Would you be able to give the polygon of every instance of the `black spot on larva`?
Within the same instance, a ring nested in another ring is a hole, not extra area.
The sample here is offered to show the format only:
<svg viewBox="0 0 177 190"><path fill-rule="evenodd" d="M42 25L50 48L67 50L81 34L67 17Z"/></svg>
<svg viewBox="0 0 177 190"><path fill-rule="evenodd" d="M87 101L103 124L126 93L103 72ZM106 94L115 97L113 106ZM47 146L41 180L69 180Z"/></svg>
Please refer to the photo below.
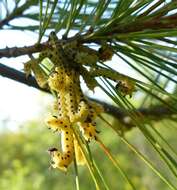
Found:
<svg viewBox="0 0 177 190"><path fill-rule="evenodd" d="M69 145L66 145L67 148L69 148Z"/></svg>
<svg viewBox="0 0 177 190"><path fill-rule="evenodd" d="M50 162L52 166L54 164L56 163L53 161Z"/></svg>
<svg viewBox="0 0 177 190"><path fill-rule="evenodd" d="M89 131L89 136L92 137L91 131L90 133Z"/></svg>
<svg viewBox="0 0 177 190"><path fill-rule="evenodd" d="M53 152L59 150L56 148L52 148L48 149L49 152Z"/></svg>
<svg viewBox="0 0 177 190"><path fill-rule="evenodd" d="M82 101L86 103L86 100L83 98L81 98L80 101Z"/></svg>
<svg viewBox="0 0 177 190"><path fill-rule="evenodd" d="M63 160L63 157L60 158Z"/></svg>
<svg viewBox="0 0 177 190"><path fill-rule="evenodd" d="M66 168L67 168L67 165L62 165Z"/></svg>
<svg viewBox="0 0 177 190"><path fill-rule="evenodd" d="M57 156L59 157L60 155L58 152Z"/></svg>
<svg viewBox="0 0 177 190"><path fill-rule="evenodd" d="M69 151L67 151L67 153L72 153Z"/></svg>
<svg viewBox="0 0 177 190"><path fill-rule="evenodd" d="M66 138L66 141L68 141L68 138Z"/></svg>
<svg viewBox="0 0 177 190"><path fill-rule="evenodd" d="M67 125L63 126L66 128L67 128Z"/></svg>
<svg viewBox="0 0 177 190"><path fill-rule="evenodd" d="M89 123L93 120L89 117L87 117L87 120L86 118L85 123Z"/></svg>
<svg viewBox="0 0 177 190"><path fill-rule="evenodd" d="M62 120L61 122L60 120L60 124L63 124Z"/></svg>
<svg viewBox="0 0 177 190"><path fill-rule="evenodd" d="M68 131L66 131L66 134L68 134Z"/></svg>
<svg viewBox="0 0 177 190"><path fill-rule="evenodd" d="M67 155L68 159L70 156L71 155Z"/></svg>
<svg viewBox="0 0 177 190"><path fill-rule="evenodd" d="M96 130L95 129L96 133L100 133L100 131Z"/></svg>

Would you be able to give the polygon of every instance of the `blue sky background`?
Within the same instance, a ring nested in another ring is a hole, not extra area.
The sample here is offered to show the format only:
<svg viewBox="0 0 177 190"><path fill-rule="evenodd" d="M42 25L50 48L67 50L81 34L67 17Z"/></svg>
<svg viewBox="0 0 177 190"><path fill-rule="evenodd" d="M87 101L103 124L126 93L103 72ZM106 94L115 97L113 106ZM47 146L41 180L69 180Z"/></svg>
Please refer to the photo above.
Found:
<svg viewBox="0 0 177 190"><path fill-rule="evenodd" d="M25 121L38 117L41 113L46 105L52 102L52 97L33 88L25 85L6 78L1 76L0 77L0 84L1 88L0 99L0 121L7 121L6 124L10 129L14 129L18 126ZM35 44L38 38L38 33L15 31L17 30L0 30L0 49L7 47L21 47ZM138 79L138 75L124 63L119 59L117 57L113 57L112 61L109 61L109 65L120 72L128 75ZM28 56L22 56L15 58L4 58L0 59L0 63L1 63L19 70L23 71L23 63L29 60ZM107 95L106 97L103 92L97 88L95 89L95 93L89 92L83 83L82 85L83 89L89 95L109 102ZM44 36L43 41L47 40Z"/></svg>

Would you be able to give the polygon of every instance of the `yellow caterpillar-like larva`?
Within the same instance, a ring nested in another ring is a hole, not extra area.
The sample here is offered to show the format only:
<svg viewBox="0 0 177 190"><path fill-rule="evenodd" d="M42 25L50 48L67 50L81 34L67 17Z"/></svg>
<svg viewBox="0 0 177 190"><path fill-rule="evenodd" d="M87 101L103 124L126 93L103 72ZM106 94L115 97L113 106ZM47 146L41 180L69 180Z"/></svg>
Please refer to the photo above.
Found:
<svg viewBox="0 0 177 190"><path fill-rule="evenodd" d="M88 106L86 102L85 101L81 101L78 106L78 109L73 118L73 122L75 123L81 121L79 122L84 122L85 121L87 117L89 112L88 111Z"/></svg>
<svg viewBox="0 0 177 190"><path fill-rule="evenodd" d="M87 118L88 112L88 106L83 94L81 90L80 85L79 75L78 73L73 71L70 77L66 77L69 79L67 80L66 81L66 87L67 91L66 98L66 104L68 109L68 113L71 123L75 123L79 121L83 121Z"/></svg>
<svg viewBox="0 0 177 190"><path fill-rule="evenodd" d="M56 67L54 72L49 76L48 83L51 89L57 91L55 92L60 92L61 88L65 87L64 86L64 82L65 82L66 75L64 71L61 67Z"/></svg>
<svg viewBox="0 0 177 190"><path fill-rule="evenodd" d="M99 104L95 102L91 101L89 101L89 115L92 120L96 119L96 118L100 113L104 112L104 110L103 106L102 106Z"/></svg>
<svg viewBox="0 0 177 190"><path fill-rule="evenodd" d="M75 156L77 165L85 165L86 161L84 156L78 143L75 137L74 138L74 144Z"/></svg>
<svg viewBox="0 0 177 190"><path fill-rule="evenodd" d="M88 141L94 138L95 139L97 138L97 134L98 132L95 127L96 127L96 122L94 121L98 115L102 112L103 112L103 107L100 105L94 102L90 101L88 101L88 105L89 107L88 111L88 115L84 122L79 122L78 124L83 135L86 140Z"/></svg>
<svg viewBox="0 0 177 190"><path fill-rule="evenodd" d="M34 59L31 60L24 64L24 72L26 73L26 77L27 77L31 74L31 70L32 71L38 84L41 88L46 88L47 86L47 80L48 78L46 74L42 68L40 66L38 60Z"/></svg>
<svg viewBox="0 0 177 190"><path fill-rule="evenodd" d="M65 85L66 97L65 95L66 103L65 101L67 108L68 112L67 114L70 119L71 124L72 123L74 122L74 118L77 108L77 103L76 99L75 86L74 81L75 73L72 69L71 71L70 74L71 75L66 77Z"/></svg>
<svg viewBox="0 0 177 190"><path fill-rule="evenodd" d="M94 91L94 89L97 85L98 87L98 84L95 78L91 76L89 71L84 67L83 66L80 68L82 75L83 79L88 88L92 91Z"/></svg>
<svg viewBox="0 0 177 190"><path fill-rule="evenodd" d="M135 86L136 83L133 81L127 78L123 79L125 80L120 80L117 84L115 88L121 92L123 96L129 95L131 97L133 92L136 91Z"/></svg>
<svg viewBox="0 0 177 190"><path fill-rule="evenodd" d="M85 121L87 122L78 122L78 124L82 133L82 134L86 141L90 141L91 139L95 139L96 141L97 137L97 132L95 128L95 124L93 122L89 122Z"/></svg>
<svg viewBox="0 0 177 190"><path fill-rule="evenodd" d="M52 162L51 165L53 168L57 168L63 170L63 171L67 171L67 168L73 160L74 150L73 132L69 121L67 118L60 119L56 117L49 117L46 122L50 127L52 129L56 131L61 131L61 137L62 153L57 149L50 149L51 158Z"/></svg>
<svg viewBox="0 0 177 190"><path fill-rule="evenodd" d="M91 71L86 69L83 65L78 63L74 58L83 59L87 57L89 59L93 58L93 65L95 65L98 59L98 55L93 53L93 54L90 58L89 52L89 48L85 47L81 47L81 51L83 51L82 57L76 57L76 54L79 53L77 48L77 44L75 44L69 49L67 49L67 46L63 46L59 41L55 33L51 33L49 40L49 48L47 56L51 61L53 63L51 68L52 68L47 82L51 90L54 90L57 97L57 99L54 110L54 116L50 116L46 121L47 125L55 132L59 132L61 135L61 152L58 148L53 148L49 149L51 157L51 165L53 168L57 168L63 171L67 171L68 166L70 165L73 160L75 154L77 164L85 164L85 159L82 153L82 151L74 135L73 131L75 126L73 125L78 124L82 133L82 137L89 141L93 139L97 140L97 131L95 127L96 125L95 119L103 110L101 106L91 101L85 97L81 88L80 83L80 76L84 76L84 80L86 81L89 88L93 90L97 84L96 80L91 76L86 75ZM71 57L65 55L68 50L68 52L72 51ZM41 54L44 58L46 55ZM83 63L83 64L87 65L87 62ZM87 60L89 65L91 63ZM74 47L74 52L72 49Z"/></svg>
<svg viewBox="0 0 177 190"><path fill-rule="evenodd" d="M68 113L68 110L66 102L66 93L65 88L62 88L58 94L58 113L59 117L67 117L69 121Z"/></svg>
<svg viewBox="0 0 177 190"><path fill-rule="evenodd" d="M106 61L111 60L114 54L114 51L113 50L109 45L105 44L103 45L101 45L103 46L99 48L99 59L102 61Z"/></svg>

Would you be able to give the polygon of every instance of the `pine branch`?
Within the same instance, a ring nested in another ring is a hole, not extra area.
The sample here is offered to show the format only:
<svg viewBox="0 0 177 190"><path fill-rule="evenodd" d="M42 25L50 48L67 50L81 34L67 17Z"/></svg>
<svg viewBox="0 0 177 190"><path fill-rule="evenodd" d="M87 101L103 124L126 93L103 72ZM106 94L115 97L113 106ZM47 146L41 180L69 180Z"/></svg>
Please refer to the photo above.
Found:
<svg viewBox="0 0 177 190"><path fill-rule="evenodd" d="M9 47L2 49L0 49L0 58L5 57L9 58L12 57L16 57L24 55L28 55L34 53L39 52L47 48L48 46L48 44L46 43L42 43L44 44L37 44L29 46L20 47L16 47L8 48Z"/></svg>
<svg viewBox="0 0 177 190"><path fill-rule="evenodd" d="M4 76L2 77L6 77L8 78L19 82L35 88L38 89L43 90L41 91L50 92L46 90L39 87L34 77L30 76L27 79L25 73L19 71L10 67L6 66L2 64L0 64L0 75Z"/></svg>
<svg viewBox="0 0 177 190"><path fill-rule="evenodd" d="M141 18L136 20L134 20L136 21L126 25L121 24L117 24L114 26L110 26L114 29L111 29L111 31L106 32L105 35L113 35L117 34L126 33L138 32L147 30L170 29L175 29L173 28L177 27L177 14L175 14L167 17L161 18L155 18L145 21L143 21L143 25Z"/></svg>
<svg viewBox="0 0 177 190"><path fill-rule="evenodd" d="M9 48L7 47L3 49L0 49L0 58L7 57L7 58L16 57L24 55L29 55L33 53L41 52L41 51L51 47L48 45L48 41L46 41L46 42L38 44L36 44L29 46L19 47L15 47ZM58 41L58 43L69 43L69 42L77 39L82 42L83 40L84 35L82 36L76 36L69 38L65 39L67 40L63 40L63 39Z"/></svg>
<svg viewBox="0 0 177 190"><path fill-rule="evenodd" d="M37 4L38 2L38 0L28 0L30 1L26 1L23 5L19 7L15 7L15 8L7 17L0 21L0 29L4 28L2 27L4 26L8 24L8 23L14 19L19 17L22 16L22 15L26 9L27 10L30 6Z"/></svg>
<svg viewBox="0 0 177 190"><path fill-rule="evenodd" d="M163 104L164 105L159 105L161 104L147 108L140 108L136 110L132 110L139 115L141 120L143 120L143 121L145 124L147 119L148 123L150 121L155 121L162 120L162 119L170 117L175 114L175 113ZM0 75L11 79L27 85L43 91L49 93L51 92L47 90L40 88L37 83L34 77L31 76L27 78L26 77L25 73L19 71L10 67L0 64ZM134 124L131 120L131 119L123 109L119 108L116 107L107 103L96 99L90 98L89 99L96 102L100 104L104 107L105 112L119 120L123 125L128 130L135 126ZM126 119L129 118L128 120Z"/></svg>

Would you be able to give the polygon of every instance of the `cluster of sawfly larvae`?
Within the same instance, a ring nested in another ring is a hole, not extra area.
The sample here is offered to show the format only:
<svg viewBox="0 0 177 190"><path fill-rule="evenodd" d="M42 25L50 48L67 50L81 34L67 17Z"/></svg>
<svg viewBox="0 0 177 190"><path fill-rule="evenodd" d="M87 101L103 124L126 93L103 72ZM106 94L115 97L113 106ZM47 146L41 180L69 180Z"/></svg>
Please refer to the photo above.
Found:
<svg viewBox="0 0 177 190"><path fill-rule="evenodd" d="M103 62L111 59L113 52L110 48L102 47L97 51L83 45L79 45L75 42L68 44L60 44L55 33L51 32L48 43L49 43L49 49L42 51L37 59L32 59L24 65L24 69L28 77L32 70L36 80L41 88L45 88L51 90L55 94L56 100L53 113L46 120L48 128L55 132L59 132L61 135L61 151L56 147L48 149L51 156L51 165L53 168L57 168L63 171L67 171L68 166L71 164L75 156L77 164L84 164L84 158L80 147L76 139L73 129L77 126L80 130L79 136L80 134L86 141L97 140L98 133L95 120L99 114L104 111L102 106L86 98L82 91L80 84L80 75L83 78L88 88L92 91L97 86L97 82L94 77L90 74L92 68L94 74L97 67L96 65L99 60ZM127 80L118 83L116 87L122 90L126 95L130 93L127 87L130 83L132 87L131 91L134 90L134 85ZM48 58L51 65L50 70L46 70L39 65L46 58ZM108 74L107 78L113 74L110 72L100 70L100 75ZM99 70L95 75L99 75ZM87 66L91 68L89 71Z"/></svg>

